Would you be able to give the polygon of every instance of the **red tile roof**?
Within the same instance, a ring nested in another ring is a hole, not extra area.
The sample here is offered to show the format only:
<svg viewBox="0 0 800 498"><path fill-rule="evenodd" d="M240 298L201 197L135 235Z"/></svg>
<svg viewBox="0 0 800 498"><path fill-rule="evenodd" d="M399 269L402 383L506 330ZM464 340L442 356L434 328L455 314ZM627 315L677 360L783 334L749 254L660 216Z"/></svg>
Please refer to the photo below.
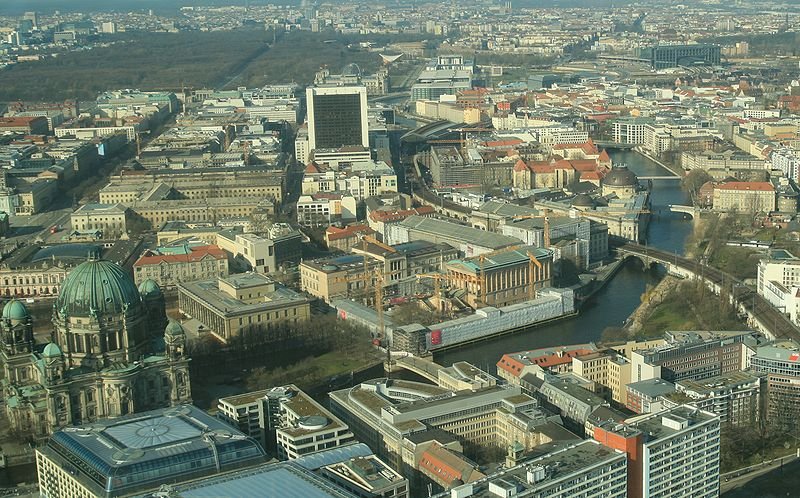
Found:
<svg viewBox="0 0 800 498"><path fill-rule="evenodd" d="M327 227L325 236L328 241L332 241L339 240L355 236L360 234L371 235L375 233L373 229L366 225L360 224L355 225L351 225L344 228L340 228L333 226Z"/></svg>
<svg viewBox="0 0 800 498"><path fill-rule="evenodd" d="M435 212L434 208L430 206L422 206L417 208L406 210L387 210L389 211L380 210L372 211L369 216L374 222L386 222L401 221L410 216L417 215L422 216L432 214Z"/></svg>
<svg viewBox="0 0 800 498"><path fill-rule="evenodd" d="M727 182L718 186L717 189L724 190L747 191L773 191L775 190L772 184L768 182Z"/></svg>
<svg viewBox="0 0 800 498"><path fill-rule="evenodd" d="M206 246L199 246L190 248L189 254L169 254L161 255L148 251L134 263L134 267L161 264L162 262L171 264L184 263L199 261L206 257L211 257L217 260L227 258L226 254L222 249L215 245L210 245Z"/></svg>

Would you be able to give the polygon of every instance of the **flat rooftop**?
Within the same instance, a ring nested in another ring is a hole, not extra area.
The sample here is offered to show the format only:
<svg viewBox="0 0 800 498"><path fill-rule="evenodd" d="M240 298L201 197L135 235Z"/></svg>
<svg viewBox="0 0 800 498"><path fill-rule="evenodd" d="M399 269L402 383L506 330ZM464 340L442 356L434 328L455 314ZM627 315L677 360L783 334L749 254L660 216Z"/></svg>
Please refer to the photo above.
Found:
<svg viewBox="0 0 800 498"><path fill-rule="evenodd" d="M549 453L498 473L492 474L472 483L473 493L468 496L475 497L496 497L497 495L489 491L490 483L506 488L516 488L518 493L526 496L529 492L533 496L537 490L548 490L550 486L557 485L558 481L581 472L590 467L601 464L611 464L625 461L626 457L624 453L604 446L593 440L586 440ZM544 477L534 484L528 483L527 474L530 468L541 468L544 473ZM451 493L447 492L436 496L440 498L449 497Z"/></svg>
<svg viewBox="0 0 800 498"><path fill-rule="evenodd" d="M240 497L279 498L292 497L315 498L352 498L356 495L338 487L312 472L290 462L269 464L205 478L189 483L170 487L172 492L169 496L177 498L207 498Z"/></svg>
<svg viewBox="0 0 800 498"><path fill-rule="evenodd" d="M205 280L207 281L185 282L178 285L179 291L192 296L221 316L231 316L252 314L261 311L266 311L277 308L283 308L287 306L298 305L310 302L304 296L288 288L278 285L273 292L267 294L262 301L250 304L232 297L219 289L217 280Z"/></svg>

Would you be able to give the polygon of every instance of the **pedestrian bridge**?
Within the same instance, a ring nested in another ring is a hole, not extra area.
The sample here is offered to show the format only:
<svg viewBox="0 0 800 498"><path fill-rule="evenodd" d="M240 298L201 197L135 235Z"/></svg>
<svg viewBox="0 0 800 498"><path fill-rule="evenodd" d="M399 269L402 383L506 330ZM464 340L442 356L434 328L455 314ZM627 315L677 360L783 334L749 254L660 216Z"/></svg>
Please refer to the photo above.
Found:
<svg viewBox="0 0 800 498"><path fill-rule="evenodd" d="M435 363L431 360L408 355L401 358L393 359L393 368L401 368L415 373L437 384L439 380L439 371L444 369L444 367Z"/></svg>
<svg viewBox="0 0 800 498"><path fill-rule="evenodd" d="M683 213L688 215L693 218L697 218L703 211L702 209L692 206L682 205L668 205L670 212Z"/></svg>

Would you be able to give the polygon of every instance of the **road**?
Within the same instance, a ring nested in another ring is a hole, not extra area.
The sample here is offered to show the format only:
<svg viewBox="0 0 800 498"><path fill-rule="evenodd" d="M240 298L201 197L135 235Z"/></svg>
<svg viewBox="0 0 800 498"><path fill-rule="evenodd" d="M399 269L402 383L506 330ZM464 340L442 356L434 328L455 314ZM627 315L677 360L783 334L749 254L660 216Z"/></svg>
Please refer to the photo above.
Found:
<svg viewBox="0 0 800 498"><path fill-rule="evenodd" d="M800 468L800 461L794 453L786 457L774 459L766 463L745 468L722 475L720 490L721 495L726 498L734 498L756 496L798 496L793 490L797 490L797 486L786 481L792 480L797 481ZM790 490L792 495L784 494L785 490ZM772 491L771 487L777 487L777 492Z"/></svg>

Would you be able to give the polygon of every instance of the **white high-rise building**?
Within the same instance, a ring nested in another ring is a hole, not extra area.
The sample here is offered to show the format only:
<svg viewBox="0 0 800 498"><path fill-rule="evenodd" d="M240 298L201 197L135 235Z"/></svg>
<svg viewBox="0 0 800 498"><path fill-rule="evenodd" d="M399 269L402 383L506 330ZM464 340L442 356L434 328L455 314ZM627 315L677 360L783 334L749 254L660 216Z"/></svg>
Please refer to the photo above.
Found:
<svg viewBox="0 0 800 498"><path fill-rule="evenodd" d="M629 419L624 423L610 422L594 428L593 437L608 447L626 452L628 456L628 498L673 498L689 496L697 498L710 498L719 496L720 474L720 417L690 405L681 405L659 412Z"/></svg>

